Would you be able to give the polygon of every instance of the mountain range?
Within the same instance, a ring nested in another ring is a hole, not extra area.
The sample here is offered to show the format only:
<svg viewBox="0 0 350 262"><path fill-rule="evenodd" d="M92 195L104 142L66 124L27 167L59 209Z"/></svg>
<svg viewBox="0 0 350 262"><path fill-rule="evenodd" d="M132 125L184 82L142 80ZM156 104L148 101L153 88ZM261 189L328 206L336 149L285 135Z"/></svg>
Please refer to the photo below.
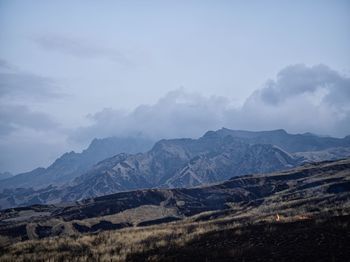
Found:
<svg viewBox="0 0 350 262"><path fill-rule="evenodd" d="M0 180L3 180L9 178L13 176L10 172L3 172L1 173L0 174Z"/></svg>
<svg viewBox="0 0 350 262"><path fill-rule="evenodd" d="M125 140L114 138L93 141L88 149L79 154L75 153L67 153L53 163L49 168L36 170L26 174L19 175L1 182L0 204L1 208L39 204L65 203L124 191L147 188L167 188L200 186L223 181L235 176L257 173L265 173L292 168L307 162L344 158L350 155L350 137L341 138L321 137L309 133L293 135L281 130L256 132L246 131L237 131L224 128L216 131L209 131L198 139L179 139L159 140L148 152L131 154L135 151L141 151L151 144L149 140L129 138ZM96 163L92 164L107 155L115 155ZM124 153L113 153L124 151Z"/></svg>
<svg viewBox="0 0 350 262"><path fill-rule="evenodd" d="M154 142L151 140L143 138L126 138L108 137L110 138L94 139L91 143L88 148L79 153L73 151L65 153L47 168L37 168L29 172L23 173L13 176L1 181L0 186L0 190L11 188L32 188L37 189L49 186L50 185L61 185L66 183L85 172L95 164L102 160L122 152L131 153L145 152L153 146Z"/></svg>
<svg viewBox="0 0 350 262"><path fill-rule="evenodd" d="M215 133L221 136L227 136L227 135L243 139L249 143L260 144L272 144L277 146L288 152L293 153L297 152L318 151L327 149L331 148L342 147L350 147L350 135L343 138L337 138L326 136L319 136L311 133L297 134L288 134L285 130L281 129L270 131L252 131L232 130L225 128L223 128L215 132Z"/></svg>

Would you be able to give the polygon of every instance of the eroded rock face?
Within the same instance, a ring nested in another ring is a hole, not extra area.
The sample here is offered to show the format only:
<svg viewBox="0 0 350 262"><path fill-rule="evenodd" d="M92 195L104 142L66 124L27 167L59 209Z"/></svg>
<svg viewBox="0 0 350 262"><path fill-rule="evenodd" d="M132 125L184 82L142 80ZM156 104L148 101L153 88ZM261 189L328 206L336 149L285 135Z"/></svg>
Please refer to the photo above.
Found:
<svg viewBox="0 0 350 262"><path fill-rule="evenodd" d="M236 131L223 128L217 131L209 131L202 137L198 139L182 139L160 140L148 152L135 154L121 153L103 160L89 168L87 164L96 155L102 155L105 147L110 154L114 149L113 140L94 140L88 149L81 154L69 153L63 156L47 169L36 169L29 175L15 176L12 180L21 180L24 176L26 181L17 185L20 189L5 189L0 195L0 208L5 208L24 205L68 202L130 190L150 188L166 188L199 186L222 181L238 175L258 173L264 173L287 169L309 161L320 160L337 159L349 155L349 150L345 148L350 142L348 137L342 139L326 137L319 137L311 134L291 135L282 130L267 131L261 132ZM139 141L130 141L130 151L136 150ZM39 189L30 188L31 183L39 183L43 187ZM46 187L47 183L60 178L60 183L53 182L50 186ZM1 182L0 189L6 187L7 179ZM320 150L322 151L302 152L306 150ZM333 147L343 145L343 149ZM85 163L83 170L81 167L81 163ZM299 152L291 154L287 152ZM65 183L61 181L70 181Z"/></svg>
<svg viewBox="0 0 350 262"><path fill-rule="evenodd" d="M70 183L60 187L52 187L34 191L11 191L7 195L12 197L10 205L19 205L69 202L124 191L146 188L190 187L223 181L233 176L257 173L263 173L290 168L298 165L298 161L288 153L275 146L266 144L249 144L242 140L231 136L224 137L216 135L212 136L207 135L199 139L184 139L160 140L149 152L136 154L119 154L98 163L85 173L75 179Z"/></svg>
<svg viewBox="0 0 350 262"><path fill-rule="evenodd" d="M51 165L47 168L38 168L28 172L14 176L8 177L0 182L0 191L4 189L25 188L30 188L41 189L51 185L58 186L63 185L73 179L84 173L98 162L107 158L123 152L128 153L146 152L152 147L154 143L153 141L141 138L124 138L108 137L110 138L98 139L94 139L91 143L88 148L84 150L80 153L70 152L64 154L60 157Z"/></svg>

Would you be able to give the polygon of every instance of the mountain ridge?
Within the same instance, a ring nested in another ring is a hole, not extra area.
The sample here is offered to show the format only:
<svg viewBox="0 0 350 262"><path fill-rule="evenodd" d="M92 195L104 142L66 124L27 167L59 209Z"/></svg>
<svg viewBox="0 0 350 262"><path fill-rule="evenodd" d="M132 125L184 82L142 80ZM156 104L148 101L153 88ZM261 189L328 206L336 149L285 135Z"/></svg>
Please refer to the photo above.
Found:
<svg viewBox="0 0 350 262"><path fill-rule="evenodd" d="M350 148L334 148L322 149L328 146L340 145L347 146L345 139L331 138L325 138L307 134L299 135L290 135L284 130L261 131L257 132L250 131L234 130L224 128L216 131L208 131L201 137L197 139L186 138L158 140L150 150L143 153L133 154L121 153L100 161L83 172L78 172L61 183L54 184L48 183L40 188L33 188L29 186L25 188L8 188L1 182L0 187L3 191L0 195L0 208L37 204L68 202L124 191L146 188L157 188L190 187L214 183L223 181L233 176L257 173L266 173L291 168L306 162L339 159L350 155ZM87 154L93 154L106 147L98 146L100 142L107 144L110 149L114 151L113 144L107 139L102 140L93 140L89 149L81 152ZM283 148L288 148L293 141L295 150L302 143L302 148L320 148L323 150L308 152L299 151L291 154ZM65 154L52 165L51 169L55 170L55 166L61 167L61 162L66 163L65 158L74 159L78 154L71 152ZM40 169L32 170L32 176L38 181L47 174L47 169ZM312 141L308 143L303 142L311 137ZM278 145L270 144L274 141Z"/></svg>
<svg viewBox="0 0 350 262"><path fill-rule="evenodd" d="M85 172L96 163L108 157L124 152L134 153L146 151L153 145L153 141L143 138L126 138L108 137L110 138L97 139L95 138L86 149L79 153L72 151L65 153L55 160L49 167L45 168L40 167L28 172L22 173L7 179L1 181L0 186L0 190L19 187L31 187L39 189L51 185L61 185L66 183Z"/></svg>
<svg viewBox="0 0 350 262"><path fill-rule="evenodd" d="M310 151L317 151L333 147L350 147L350 137L349 135L342 138L327 137L315 135L310 136L308 133L300 134L290 134L283 129L279 129L268 131L253 131L237 130L233 130L226 128L222 128L213 132L220 136L225 136L229 135L235 137L243 139L251 143L264 143L276 145L290 153Z"/></svg>

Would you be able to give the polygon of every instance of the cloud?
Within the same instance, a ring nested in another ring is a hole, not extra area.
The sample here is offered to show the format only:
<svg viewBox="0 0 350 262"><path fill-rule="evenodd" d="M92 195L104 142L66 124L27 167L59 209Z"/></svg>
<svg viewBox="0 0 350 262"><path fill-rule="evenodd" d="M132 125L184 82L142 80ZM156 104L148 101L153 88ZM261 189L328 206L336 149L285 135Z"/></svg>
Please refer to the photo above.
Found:
<svg viewBox="0 0 350 262"><path fill-rule="evenodd" d="M199 94L188 93L183 89L173 91L161 98L154 105L142 105L129 112L108 108L89 116L92 123L88 126L79 128L71 134L70 139L77 141L88 141L95 137L142 135L158 139L176 137L198 137L206 131L224 127L236 129L265 130L283 128L290 132L297 133L309 132L339 136L344 136L350 134L350 114L349 101L350 79L323 65L310 67L303 65L293 65L285 68L278 73L276 80L269 80L262 88L255 91L246 101L242 107L237 108L230 99L216 96L206 97Z"/></svg>
<svg viewBox="0 0 350 262"><path fill-rule="evenodd" d="M30 103L41 101L51 101L51 99L63 96L56 84L52 79L21 71L19 68L4 60L0 60L0 171L9 170L16 172L26 171L41 164L50 162L56 157L62 148L66 144L62 142L62 137L66 138L62 128L51 116L44 112L38 112L31 110ZM57 142L58 138L61 141Z"/></svg>
<svg viewBox="0 0 350 262"><path fill-rule="evenodd" d="M3 171L9 170L15 173L28 171L39 166L46 165L53 162L59 155L71 148L66 142L66 134L59 124L49 115L45 113L32 111L30 108L24 105L10 105L0 104L0 170Z"/></svg>
<svg viewBox="0 0 350 262"><path fill-rule="evenodd" d="M92 137L123 136L138 136L140 135L157 139L160 138L197 136L206 131L208 127L215 128L220 127L220 122L222 122L222 113L229 104L228 100L222 97L211 97L207 98L198 94L190 94L185 92L184 89L179 89L169 93L160 99L153 105L142 105L129 112L107 108L88 117L94 123L87 127L81 127L72 134L71 138L75 140L89 141Z"/></svg>
<svg viewBox="0 0 350 262"><path fill-rule="evenodd" d="M283 102L291 98L302 95L314 94L323 90L325 94L324 101L332 105L337 106L342 105L348 102L350 97L350 78L342 76L335 71L324 65L319 65L308 67L302 64L289 66L279 72L277 76L277 80L271 80L267 82L265 87L255 92L251 97L252 100L257 98L267 104L275 105Z"/></svg>
<svg viewBox="0 0 350 262"><path fill-rule="evenodd" d="M4 171L8 170L15 173L25 172L41 166L45 167L52 163L56 158L65 152L72 149L72 147L66 143L66 136L54 129L47 130L47 129L38 131L33 129L22 128L8 134L5 139L0 136L0 170Z"/></svg>
<svg viewBox="0 0 350 262"><path fill-rule="evenodd" d="M76 38L56 35L41 35L43 36L34 37L34 42L44 49L50 51L54 51L69 55L80 58L85 58L89 59L94 58L104 58L125 65L130 63L128 59L125 55L112 48L103 47L94 45L90 43L83 39Z"/></svg>
<svg viewBox="0 0 350 262"><path fill-rule="evenodd" d="M54 80L50 78L40 76L30 73L24 72L20 70L16 67L4 60L0 60L0 98L5 99L21 98L30 99L37 99L56 98L62 96L63 94L59 92L59 88Z"/></svg>
<svg viewBox="0 0 350 262"><path fill-rule="evenodd" d="M62 96L57 91L57 87L52 79L39 76L33 74L21 73L18 72L14 73L0 73L0 98L5 96L10 97L23 97L27 98L29 97L37 99L45 98L49 97L52 98Z"/></svg>
<svg viewBox="0 0 350 262"><path fill-rule="evenodd" d="M17 68L12 65L7 61L3 59L0 59L0 69L3 70L3 69L8 70L13 70Z"/></svg>
<svg viewBox="0 0 350 262"><path fill-rule="evenodd" d="M65 151L69 149L66 142L66 135L60 125L48 114L41 112L32 111L28 106L22 105L14 105L1 103L0 106L0 170L3 171L9 170L15 173L28 171L36 167L49 164L61 154Z"/></svg>
<svg viewBox="0 0 350 262"><path fill-rule="evenodd" d="M340 136L348 135L350 132L350 78L346 76L341 75L337 72L324 65L318 65L310 67L300 64L286 67L278 73L276 80L269 80L264 87L254 92L246 101L242 108L236 114L234 118L238 123L246 128L262 128L266 129L277 128L284 128L293 132L310 132Z"/></svg>
<svg viewBox="0 0 350 262"><path fill-rule="evenodd" d="M48 115L44 113L40 112L35 112L31 111L28 107L21 105L0 105L0 136L8 135L13 132L20 129L31 129L35 131L42 131L53 130L58 129L59 125Z"/></svg>

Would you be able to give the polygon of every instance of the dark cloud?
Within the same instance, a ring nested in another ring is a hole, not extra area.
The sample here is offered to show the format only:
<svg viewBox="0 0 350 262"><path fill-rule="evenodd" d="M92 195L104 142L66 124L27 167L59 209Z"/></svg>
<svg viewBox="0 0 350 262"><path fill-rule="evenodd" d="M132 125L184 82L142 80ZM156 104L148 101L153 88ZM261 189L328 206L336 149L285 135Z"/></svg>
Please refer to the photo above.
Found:
<svg viewBox="0 0 350 262"><path fill-rule="evenodd" d="M43 99L59 97L64 95L59 91L59 88L54 80L50 78L40 76L22 71L17 68L6 61L0 59L0 98L7 99L19 98L32 99Z"/></svg>
<svg viewBox="0 0 350 262"><path fill-rule="evenodd" d="M105 58L112 61L123 64L129 64L129 62L125 55L112 48L108 48L94 45L89 43L85 40L76 38L54 35L42 35L44 36L33 37L34 41L42 48L49 51L54 51L62 53L80 58Z"/></svg>
<svg viewBox="0 0 350 262"><path fill-rule="evenodd" d="M114 135L123 136L140 134L154 138L179 137L195 137L199 136L209 129L216 129L224 126L235 129L263 130L282 128L295 133L309 132L339 136L344 136L350 134L350 99L349 94L350 86L349 78L340 74L324 65L309 67L301 64L287 67L279 72L276 80L269 80L263 88L256 91L248 98L242 107L236 109L228 99L221 97L204 97L198 94L190 94L181 89L169 93L153 105L146 105L140 106L130 112L111 109L105 109L89 117L92 122L90 126L80 128L72 134L71 139L80 140L89 140L95 137L102 137Z"/></svg>
<svg viewBox="0 0 350 262"><path fill-rule="evenodd" d="M17 68L15 67L6 61L7 60L0 59L0 69L11 70L13 70Z"/></svg>
<svg viewBox="0 0 350 262"><path fill-rule="evenodd" d="M2 136L6 136L10 134L14 131L17 129L11 125L11 124L7 122L3 122L0 118L0 139Z"/></svg>
<svg viewBox="0 0 350 262"><path fill-rule="evenodd" d="M39 76L31 74L17 72L15 73L0 73L0 97L9 96L9 97L32 98L52 98L61 96L58 91L58 88L55 83L52 79Z"/></svg>
<svg viewBox="0 0 350 262"><path fill-rule="evenodd" d="M46 167L51 163L59 156L65 152L72 149L72 147L67 145L65 141L66 137L59 133L56 133L55 130L40 130L40 132L30 129L19 129L13 132L4 139L0 137L0 170L11 170L12 173L16 173L29 171L37 167L42 166Z"/></svg>
<svg viewBox="0 0 350 262"><path fill-rule="evenodd" d="M57 98L63 96L63 94L58 92L58 88L55 82L49 78L38 76L34 74L24 72L5 60L0 60L0 133L1 143L5 141L14 133L23 132L26 130L30 132L44 132L51 130L59 129L59 125L51 116L46 113L32 111L29 105L34 101L40 100L49 101L53 98Z"/></svg>
<svg viewBox="0 0 350 262"><path fill-rule="evenodd" d="M28 107L21 105L22 106L14 105L0 105L0 136L8 135L13 132L20 129L31 129L37 131L41 131L54 130L58 128L59 126L50 116L44 113L40 112L35 112L31 111Z"/></svg>
<svg viewBox="0 0 350 262"><path fill-rule="evenodd" d="M28 106L21 105L0 104L0 170L10 170L15 173L27 171L39 166L45 165L53 161L58 156L66 150L62 148L66 146L65 141L66 137L60 125L49 115L45 113L32 111Z"/></svg>

